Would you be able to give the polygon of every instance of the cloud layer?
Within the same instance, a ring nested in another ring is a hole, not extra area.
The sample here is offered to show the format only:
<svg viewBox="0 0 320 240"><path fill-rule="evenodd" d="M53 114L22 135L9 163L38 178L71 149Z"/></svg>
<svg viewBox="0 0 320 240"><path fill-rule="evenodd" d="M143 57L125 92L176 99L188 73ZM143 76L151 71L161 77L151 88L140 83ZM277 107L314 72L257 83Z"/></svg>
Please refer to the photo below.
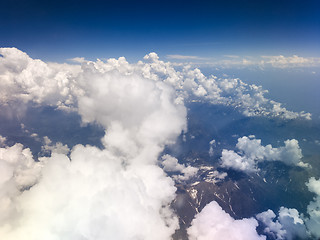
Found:
<svg viewBox="0 0 320 240"><path fill-rule="evenodd" d="M26 53L14 48L0 48L0 67L1 73L0 77L1 81L0 86L3 90L0 96L0 102L7 104L12 101L17 100L26 102L31 101L38 103L44 103L70 109L77 108L79 103L80 112L86 117L82 105L90 103L86 101L85 93L89 94L97 85L93 84L89 85L88 77L93 77L94 83L102 83L107 74L109 79L102 84L110 90L104 90L113 92L119 94L116 88L111 82L115 82L114 78L122 77L123 86L130 87L129 80L133 78L140 79L139 81L151 80L155 81L159 85L167 84L172 86L179 95L178 101L185 101L199 100L208 101L214 104L218 104L229 105L237 108L244 114L248 116L262 116L279 117L287 119L291 119L299 117L310 119L311 114L303 112L298 113L287 110L279 103L264 97L265 91L259 86L247 84L236 78L218 78L214 76L207 77L198 69L192 69L190 65L183 65L177 68L173 63L161 61L155 53L151 53L145 56L143 61L133 64L129 64L124 57L117 59L109 59L105 62L98 60L94 62L81 59L80 65L46 63L40 60L30 58ZM107 92L98 92L97 98L102 95ZM150 83L145 88L140 90L148 90Z"/></svg>
<svg viewBox="0 0 320 240"><path fill-rule="evenodd" d="M287 56L280 55L268 56L265 55L256 57L252 56L225 55L220 58L204 58L197 56L173 55L167 55L167 58L175 60L179 62L186 61L191 65L211 67L226 69L227 68L258 68L262 69L269 68L288 69L297 68L305 68L320 67L320 57L302 57L297 55Z"/></svg>
<svg viewBox="0 0 320 240"><path fill-rule="evenodd" d="M78 64L68 64L46 63L40 60L30 58L26 53L14 48L0 48L0 103L4 106L19 106L30 102L35 105L49 105L65 111L75 111L81 116L83 124L95 122L105 128L105 135L102 139L103 149L90 146L77 145L69 152L68 147L61 144L52 145L49 138L45 139L45 144L41 150L52 154L35 162L29 149L18 143L10 147L5 145L5 139L1 137L0 160L0 202L0 235L5 239L23 240L26 232L31 240L54 239L169 239L178 227L178 220L170 206L175 197L175 188L173 179L167 176L165 172L181 172L174 179L178 181L187 180L196 173L199 169L178 163L177 159L167 155L161 157L164 170L159 166L160 155L166 145L174 143L181 132L186 130L187 114L184 103L190 101L208 101L213 104L221 104L237 108L246 116L265 116L291 119L299 117L310 119L310 114L288 111L278 103L264 97L265 91L259 86L246 84L239 79L210 77L204 76L199 69L192 69L188 65L176 69L172 63L160 61L155 53L147 54L143 60L135 64L129 64L125 58L91 61L80 58L76 59ZM217 203L212 202L195 218L188 232L191 239L205 239L211 237L234 239L266 239L256 233L257 222L254 218L236 220L223 211ZM222 160L224 167L230 167L230 163L244 171L253 171L257 169L256 162L264 160L281 160L288 164L300 165L301 151L296 140L286 140L285 147L274 148L270 145L264 147L259 140L244 138L239 139L237 146L243 156L231 151L223 153ZM233 160L239 156L240 160Z"/></svg>

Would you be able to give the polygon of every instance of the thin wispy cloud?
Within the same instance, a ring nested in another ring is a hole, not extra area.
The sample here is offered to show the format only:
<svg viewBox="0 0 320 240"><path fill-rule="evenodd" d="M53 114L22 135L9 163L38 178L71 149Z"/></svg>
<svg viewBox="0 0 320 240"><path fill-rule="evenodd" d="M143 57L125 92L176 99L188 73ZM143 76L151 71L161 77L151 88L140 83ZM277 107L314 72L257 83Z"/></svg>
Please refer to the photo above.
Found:
<svg viewBox="0 0 320 240"><path fill-rule="evenodd" d="M286 57L282 55L277 55L279 56L261 56L262 60L260 64L263 65L271 65L272 67L281 68L304 67L313 67L320 66L320 58L318 57L301 57L297 55L294 55Z"/></svg>
<svg viewBox="0 0 320 240"><path fill-rule="evenodd" d="M180 55L176 54L174 55L168 55L165 57L169 59L180 60L208 60L208 58L201 57L197 56L184 55Z"/></svg>
<svg viewBox="0 0 320 240"><path fill-rule="evenodd" d="M67 59L68 61L76 63L82 63L86 61L84 57L74 57L76 58Z"/></svg>
<svg viewBox="0 0 320 240"><path fill-rule="evenodd" d="M248 67L271 68L301 68L316 67L320 66L320 57L304 57L296 55L289 56L277 55L268 56L264 55L256 57L251 56L247 56L243 57L236 55L224 55L219 58L206 58L199 56L172 55L171 55L167 55L168 59L183 61L193 60L188 62L188 63L192 65L197 65L210 67L229 68L244 68Z"/></svg>
<svg viewBox="0 0 320 240"><path fill-rule="evenodd" d="M240 56L236 55L223 55L224 57L231 58L240 58Z"/></svg>

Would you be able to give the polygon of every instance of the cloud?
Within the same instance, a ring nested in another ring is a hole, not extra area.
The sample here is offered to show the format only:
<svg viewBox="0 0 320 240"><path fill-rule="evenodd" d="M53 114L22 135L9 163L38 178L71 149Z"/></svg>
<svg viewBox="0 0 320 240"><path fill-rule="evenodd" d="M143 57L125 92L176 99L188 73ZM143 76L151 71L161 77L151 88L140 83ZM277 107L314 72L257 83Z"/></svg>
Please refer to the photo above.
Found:
<svg viewBox="0 0 320 240"><path fill-rule="evenodd" d="M86 61L84 57L76 57L74 58L68 59L69 61L77 63L85 63Z"/></svg>
<svg viewBox="0 0 320 240"><path fill-rule="evenodd" d="M281 240L319 238L319 225L320 221L319 217L320 195L320 181L312 177L306 184L309 190L317 195L314 199L315 200L309 203L307 211L309 216L305 216L293 208L281 207L276 215L271 209L256 215L256 219L261 223L265 234L272 239ZM214 201L205 206L201 212L196 215L187 231L190 240L195 239L201 240L202 239L266 239L266 236L262 235L259 236L255 230L259 223L254 218L235 220L228 214Z"/></svg>
<svg viewBox="0 0 320 240"><path fill-rule="evenodd" d="M303 220L296 209L290 209L283 207L281 207L278 213L278 218L272 210L268 210L264 212L257 214L257 219L263 223L265 227L264 231L267 235L272 236L273 239L282 240L284 239L289 240L296 239L297 237L300 239L306 239L308 236L306 228Z"/></svg>
<svg viewBox="0 0 320 240"><path fill-rule="evenodd" d="M286 231L286 239L290 240L293 239L298 236L301 239L306 239L308 236L304 221L302 217L296 209L281 207L279 211L279 216L278 218L283 227Z"/></svg>
<svg viewBox="0 0 320 240"><path fill-rule="evenodd" d="M7 141L6 137L4 137L0 135L0 146L1 146L5 145L6 139Z"/></svg>
<svg viewBox="0 0 320 240"><path fill-rule="evenodd" d="M196 215L187 231L190 239L191 240L223 239L238 240L259 240L266 239L266 237L258 234L256 231L256 227L258 226L258 222L254 218L235 220L219 206L217 202L213 201L206 205L199 214Z"/></svg>
<svg viewBox="0 0 320 240"><path fill-rule="evenodd" d="M239 79L207 77L198 69L193 69L186 64L179 70L175 69L173 63L160 61L156 53L151 53L135 64L129 64L125 58L91 61L80 60L79 64L46 63L38 59L32 59L25 53L15 48L0 48L0 103L4 106L24 106L30 102L37 105L49 105L62 110L77 112L81 117L83 124L95 122L105 128L105 135L102 139L103 149L90 146L76 145L68 155L69 149L61 144L54 144L47 138L42 150L51 152L51 156L41 158L39 162L33 161L31 151L20 144L9 147L1 148L1 186L0 194L2 205L0 235L7 239L24 239L26 231L30 239L154 239L169 239L178 227L178 221L170 206L175 197L174 181L158 166L160 155L166 145L174 143L176 139L186 127L186 109L183 102L192 100L208 101L212 104L221 104L239 109L247 116L266 116L290 119L299 117L310 118L309 114L292 112L281 107L281 104L263 97L265 92L261 87L246 84ZM213 203L200 215L194 221L194 227L189 228L190 236L200 227L197 222L208 211L217 212L226 222L222 229L231 224L238 237L244 229L255 239L265 239L258 236L255 230L257 222L253 219L234 220L219 207ZM182 174L177 175L177 180L185 180L194 175L197 169L179 163L174 159L167 156L164 160L164 169L179 170ZM299 154L298 144L289 140L283 150L260 146L260 148L277 151L285 159ZM245 147L241 147L245 155L261 156ZM221 175L213 171L213 177L224 178L226 174ZM287 163L297 163L295 158ZM206 223L203 228L207 229Z"/></svg>
<svg viewBox="0 0 320 240"><path fill-rule="evenodd" d="M44 139L45 146L44 144L41 148L42 153L46 154L50 154L50 156L52 152L57 153L63 154L67 155L70 151L69 147L66 144L64 145L60 142L55 143L57 144L53 144L51 140L46 136L42 139Z"/></svg>
<svg viewBox="0 0 320 240"><path fill-rule="evenodd" d="M2 90L0 94L0 99L1 103L6 103L18 100L24 102L32 101L36 103L45 103L51 105L68 104L73 104L73 94L76 94L71 90L76 90L75 86L73 85L71 76L80 71L80 67L76 65L58 64L48 64L36 59L36 60L30 58L26 53L22 52L15 48L1 48L0 53L3 57L0 58L0 80L1 78L0 86Z"/></svg>
<svg viewBox="0 0 320 240"><path fill-rule="evenodd" d="M169 59L184 60L204 60L208 58L203 58L198 56L194 56L180 55L167 55L166 57Z"/></svg>
<svg viewBox="0 0 320 240"><path fill-rule="evenodd" d="M29 239L107 239L170 239L171 235L178 226L178 222L169 207L169 203L174 199L175 188L171 179L167 177L159 167L152 165L132 165L124 168L118 157L113 155L107 150L100 150L94 147L78 145L72 151L70 159L65 155L54 153L50 158L46 158L46 163L42 171L42 176L39 182L28 191L23 192L16 201L16 208L20 210L12 221L7 220L7 224L0 228L0 235L6 239L24 239L27 231ZM148 226L142 230L140 226ZM19 222L24 224L15 224Z"/></svg>
<svg viewBox="0 0 320 240"><path fill-rule="evenodd" d="M155 162L157 156L164 146L175 141L175 139L186 126L186 110L183 104L177 104L176 101L175 91L168 85L162 82L158 82L144 78L136 74L127 75L127 72L121 73L122 69L103 69L104 65L101 66L94 63L85 66L84 75L89 75L85 78L80 80L81 88L87 91L78 97L78 111L82 118L83 122L97 122L106 128L107 133L104 138L103 142L107 148L125 157L130 157L134 160L140 161L146 159L151 159Z"/></svg>
<svg viewBox="0 0 320 240"><path fill-rule="evenodd" d="M230 168L241 171L247 172L247 173L259 171L258 162L265 161L280 161L288 165L306 167L309 165L304 163L300 160L303 156L297 140L293 139L284 141L285 147L273 148L271 144L264 146L261 145L261 139L255 139L254 135L249 138L245 136L238 139L238 143L236 144L236 148L240 151L236 152L229 150L223 149L222 153L221 162L221 166L226 168Z"/></svg>
<svg viewBox="0 0 320 240"><path fill-rule="evenodd" d="M262 59L260 65L266 66L271 65L272 67L279 68L287 68L306 67L312 67L319 66L320 64L320 58L310 57L301 57L297 55L290 56L286 57L282 55L277 55L279 56L261 56Z"/></svg>
<svg viewBox="0 0 320 240"><path fill-rule="evenodd" d="M245 83L237 78L219 78L215 76L206 77L199 69L192 69L190 65L187 65L183 67L182 71L177 71L171 63L160 61L153 52L151 55L147 55L144 59L150 61L145 63L139 61L139 65L143 66L142 71L143 76L156 80L158 80L160 77L166 82L173 85L183 98L187 98L189 100L201 100L215 104L221 104L235 107L241 111L245 116L257 116L278 117L286 119L302 118L311 119L311 113L300 112L300 113L289 111L283 107L278 102L265 98L264 95L267 91L263 90L261 86L251 85Z"/></svg>
<svg viewBox="0 0 320 240"><path fill-rule="evenodd" d="M222 153L221 162L221 167L234 169L235 170L246 172L248 173L258 171L257 164L254 159L243 157L231 150L229 150L223 149Z"/></svg>
<svg viewBox="0 0 320 240"><path fill-rule="evenodd" d="M224 57L231 58L239 58L241 56L235 55L223 55Z"/></svg>
<svg viewBox="0 0 320 240"><path fill-rule="evenodd" d="M298 238L301 239L305 239L312 238L316 239L320 238L320 232L319 228L320 220L320 178L318 181L312 176L306 184L310 192L314 193L315 195L314 199L308 204L307 209L307 214L305 215L299 213L298 210L291 208L281 207L277 215L270 209L264 212L260 213L256 215L257 219L265 225L264 232L269 235L278 240L285 239L289 240Z"/></svg>
<svg viewBox="0 0 320 240"><path fill-rule="evenodd" d="M210 141L209 144L210 148L209 146L209 152L208 152L210 157L212 157L214 154L213 146L216 146L216 140L214 139Z"/></svg>
<svg viewBox="0 0 320 240"><path fill-rule="evenodd" d="M288 68L301 68L320 67L320 57L304 57L296 55L288 56L279 55L271 56L249 56L227 55L223 55L223 57L214 60L209 58L203 58L196 56L170 55L167 55L167 58L175 60L194 60L188 63L195 66L200 66L218 68L224 69L233 68L269 68L279 68L283 69ZM201 60L208 60L206 61L199 61Z"/></svg>
<svg viewBox="0 0 320 240"><path fill-rule="evenodd" d="M205 172L206 176L202 179L206 182L216 184L214 183L220 182L226 178L227 177L227 173L225 172L220 172L216 170L213 170L213 167L203 166L199 168L201 172Z"/></svg>
<svg viewBox="0 0 320 240"><path fill-rule="evenodd" d="M160 61L156 53L151 53L145 56L143 61L140 61L136 64L129 64L124 57L117 59L109 59L104 62L99 59L95 62L89 61L81 61L81 65L46 63L40 60L31 58L26 54L14 48L0 48L0 66L1 74L0 88L4 90L0 92L0 101L3 105L14 101L31 102L56 106L61 109L77 111L79 106L81 114L86 119L84 105L89 103L85 98L89 98L97 85L102 83L110 89L104 91L102 87L97 98L113 89L115 95L120 93L115 85L115 78L121 78L122 86L127 85L127 87L135 85L129 80L134 78L142 82L149 82L143 90L154 87L159 88L164 88L169 85L173 87L178 95L176 102L199 100L206 101L215 104L221 104L234 107L247 116L259 116L278 117L288 119L300 118L311 119L311 114L303 112L298 113L287 110L279 103L264 97L267 92L258 86L246 84L238 78L218 78L214 76L207 77L198 69L192 69L189 64L180 66L181 70L176 70L173 63ZM93 84L89 84L88 77L92 77ZM105 78L109 80L102 81Z"/></svg>
<svg viewBox="0 0 320 240"><path fill-rule="evenodd" d="M43 164L42 162L35 162L32 156L32 154L29 148L25 148L20 144L16 144L10 147L6 146L7 147L0 148L0 226L4 226L1 228L6 228L7 223L12 217L16 215L19 210L16 205L17 199L21 192L31 187L36 184L40 177Z"/></svg>
<svg viewBox="0 0 320 240"><path fill-rule="evenodd" d="M189 166L184 165L186 164L180 164L178 163L178 159L167 154L162 156L162 161L161 163L163 166L164 171L169 172L179 172L183 175L173 175L172 178L179 182L187 180L196 175L199 169L195 167Z"/></svg>
<svg viewBox="0 0 320 240"><path fill-rule="evenodd" d="M207 62L207 65L224 69L231 68L239 68L254 67L258 65L258 63L252 58L246 58L234 55L223 55L227 58L225 59L216 60L215 62Z"/></svg>
<svg viewBox="0 0 320 240"><path fill-rule="evenodd" d="M35 182L23 171L12 175L20 177L16 181L27 184L28 191L24 188L20 190L9 182L10 172L20 171L21 165L17 165L17 170L10 166L3 168L5 172L2 181L5 186L1 189L17 192L12 198L14 214L5 214L2 220L5 224L0 227L0 235L6 239L24 239L27 231L29 239L138 239L169 239L178 227L178 221L170 206L175 197L174 183L157 164L159 155L167 144L172 144L186 126L186 110L172 86L167 83L143 77L124 58L110 59L105 63L99 60L95 62L85 62L81 65L49 64L33 59L16 49L1 49L1 67L4 73L1 77L4 88L1 98L5 102L16 100L25 102L32 101L38 104L49 105L78 112L84 123L94 122L104 127L106 133L102 140L105 149L99 149L95 147L78 145L71 150L70 157L66 155L68 148L60 144L53 145L49 138L45 138L44 151L52 152L50 157L40 159L44 164L40 174L33 174L32 179L39 175ZM28 166L33 167L30 161L35 165L30 151L22 150L21 144L18 150L26 155L20 154L17 158L17 162L28 160ZM158 56L150 54L150 59ZM149 226L142 230L141 226ZM186 169L185 175L190 174ZM7 94L6 89L12 94Z"/></svg>
<svg viewBox="0 0 320 240"><path fill-rule="evenodd" d="M306 225L311 233L311 234L317 238L320 238L320 231L319 227L320 223L320 179L317 180L313 177L312 176L306 184L310 192L315 193L316 195L313 201L311 201L307 207L307 211L309 215L309 217L306 221Z"/></svg>
<svg viewBox="0 0 320 240"><path fill-rule="evenodd" d="M279 221L279 220L274 221L275 217L276 219L276 214L271 210L270 209L266 211L258 214L257 214L256 218L260 221L265 225L264 232L269 235L270 235L275 239L284 239L284 238L286 234L286 230L283 229L283 227Z"/></svg>

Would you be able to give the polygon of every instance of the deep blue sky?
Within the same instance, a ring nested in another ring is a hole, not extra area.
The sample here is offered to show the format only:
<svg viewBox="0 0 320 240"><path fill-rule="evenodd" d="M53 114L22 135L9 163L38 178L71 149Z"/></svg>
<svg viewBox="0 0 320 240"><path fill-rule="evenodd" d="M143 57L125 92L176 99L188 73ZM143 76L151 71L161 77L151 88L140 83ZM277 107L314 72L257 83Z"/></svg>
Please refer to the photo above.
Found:
<svg viewBox="0 0 320 240"><path fill-rule="evenodd" d="M154 51L163 57L168 54L196 55L203 57L218 57L224 54L251 55L296 55L320 57L320 0L286 0L263 0L179 1L154 0L144 1L59 1L6 0L1 2L0 27L0 47L13 46L25 51L33 57L54 61L63 61L68 58L84 56L90 59L124 56L133 61L140 59L147 53Z"/></svg>

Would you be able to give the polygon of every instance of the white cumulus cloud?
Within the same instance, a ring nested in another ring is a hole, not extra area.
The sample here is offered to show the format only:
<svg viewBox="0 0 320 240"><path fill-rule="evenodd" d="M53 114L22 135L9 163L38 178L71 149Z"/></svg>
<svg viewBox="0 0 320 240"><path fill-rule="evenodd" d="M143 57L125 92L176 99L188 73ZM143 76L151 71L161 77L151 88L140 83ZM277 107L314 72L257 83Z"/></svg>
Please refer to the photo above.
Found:
<svg viewBox="0 0 320 240"><path fill-rule="evenodd" d="M169 239L178 226L178 222L169 207L170 202L174 199L175 188L172 180L165 175L161 168L153 165L132 165L125 168L119 158L106 150L100 150L94 147L78 145L72 151L70 159L65 155L55 153L47 159L42 171L42 176L38 183L20 195L14 206L19 210L9 222L7 218L6 224L0 227L0 235L6 239L25 239L28 232L28 239L98 239ZM141 226L147 226L142 229Z"/></svg>
<svg viewBox="0 0 320 240"><path fill-rule="evenodd" d="M167 172L178 172L182 174L178 175L173 175L172 178L178 181L183 181L187 180L196 175L199 169L195 167L189 166L184 165L186 164L180 164L178 161L178 159L167 154L163 156L162 155L162 160L161 164L163 165L163 169Z"/></svg>
<svg viewBox="0 0 320 240"><path fill-rule="evenodd" d="M312 176L307 184L306 182L307 188L308 186L309 191L315 193L316 195L313 201L310 202L307 208L307 211L310 217L306 220L306 224L312 235L316 237L316 238L320 238L320 228L319 230L320 222L320 179L317 180L313 177Z"/></svg>
<svg viewBox="0 0 320 240"><path fill-rule="evenodd" d="M281 207L278 212L278 216L270 209L264 212L257 214L256 218L264 224L264 232L275 239L280 240L291 240L296 238L303 239L307 239L308 235L304 222L299 213L296 209Z"/></svg>
<svg viewBox="0 0 320 240"><path fill-rule="evenodd" d="M1 146L5 145L6 139L7 141L6 137L4 137L0 135L0 146Z"/></svg>
<svg viewBox="0 0 320 240"><path fill-rule="evenodd" d="M70 150L60 143L53 145L49 138L45 138L44 151L52 152L51 157L42 158L44 165L40 173L29 176L28 166L35 164L30 151L22 149L22 145L15 146L21 153L13 159L18 163L11 166L7 161L12 159L4 155L3 168L1 195L10 193L12 208L15 214L2 215L4 225L0 226L0 234L4 239L25 240L25 233L31 240L44 239L169 239L178 227L178 221L170 206L175 197L174 181L157 165L159 155L163 150L165 145L173 143L178 135L186 128L186 110L172 86L164 82L147 78L132 70L134 66L129 65L124 58L110 59L105 63L99 60L95 62L82 61L82 65L48 64L41 61L32 59L18 49L1 49L1 81L3 87L0 100L5 104L11 101L33 102L38 104L55 106L62 109L77 111L82 118L83 123L94 122L104 127L106 133L102 140L105 148L100 150L95 147L78 145L71 150L70 158L65 154ZM12 195L11 192L20 190L9 180L13 177L19 186L24 183L26 189ZM4 153L10 151L5 148Z"/></svg>
<svg viewBox="0 0 320 240"><path fill-rule="evenodd" d="M262 161L280 161L288 165L294 165L303 167L307 167L308 165L302 162L301 159L303 157L302 152L296 139L287 140L284 142L285 146L277 148L275 148L270 145L263 146L260 139L255 139L252 135L251 139L245 136L238 139L238 143L236 144L237 152L230 150L223 149L222 153L221 162L221 166L226 168L230 168L246 172L254 172L259 170L258 163Z"/></svg>
<svg viewBox="0 0 320 240"><path fill-rule="evenodd" d="M287 110L279 103L264 97L265 91L259 86L247 84L236 78L218 78L214 76L207 77L198 69L193 69L188 65L182 65L179 70L175 69L175 65L169 62L162 62L155 53L151 53L145 56L143 61L133 64L129 64L124 57L117 59L109 59L104 62L98 59L96 62L88 61L82 58L75 58L80 65L68 64L46 63L40 60L31 58L25 53L15 48L1 48L0 53L3 57L0 57L0 86L3 90L0 94L0 102L7 103L14 100L18 100L26 102L31 101L38 103L44 103L57 106L63 109L67 108L71 109L75 107L90 103L86 101L86 92L90 93L91 89L87 80L89 76L93 78L93 82L97 83L101 83L101 79L110 78L103 83L108 90L101 88L99 94L95 97L99 98L107 91L113 91L118 94L116 87L114 78L122 78L121 83L127 87L134 86L125 80L135 78L142 80L145 79L156 81L157 88L161 88L163 82L173 86L179 95L176 101L180 102L184 99L193 100L200 99L211 102L213 104L221 104L233 106L240 110L247 116L262 116L279 117L287 119L291 119L299 117L310 119L312 114L303 112L298 113ZM96 87L96 84L91 84L92 89ZM81 111L85 115L83 107ZM150 86L150 82L145 90Z"/></svg>
<svg viewBox="0 0 320 240"><path fill-rule="evenodd" d="M24 190L29 188L36 184L41 174L42 162L35 162L33 158L32 154L29 148L23 148L23 145L19 144L16 144L10 147L6 146L7 147L0 148L0 226L6 227L8 222L12 217L16 215L19 210L16 205L17 199ZM5 236L0 234L2 237Z"/></svg>
<svg viewBox="0 0 320 240"><path fill-rule="evenodd" d="M217 202L213 201L206 205L199 214L196 215L187 231L188 231L189 239L192 240L224 239L235 240L261 240L266 239L266 237L258 234L256 231L256 227L258 226L258 222L253 218L245 219L247 218L236 220L234 219L219 206Z"/></svg>
<svg viewBox="0 0 320 240"><path fill-rule="evenodd" d="M320 178L318 181L312 176L306 184L309 191L315 194L314 200L310 202L307 207L307 214L305 215L299 213L297 209L291 208L281 207L277 215L270 209L264 212L257 214L256 218L264 224L264 232L274 238L279 240L284 239L289 240L298 238L299 239L308 239L306 238L318 239L320 236L320 232L319 228L320 222Z"/></svg>

